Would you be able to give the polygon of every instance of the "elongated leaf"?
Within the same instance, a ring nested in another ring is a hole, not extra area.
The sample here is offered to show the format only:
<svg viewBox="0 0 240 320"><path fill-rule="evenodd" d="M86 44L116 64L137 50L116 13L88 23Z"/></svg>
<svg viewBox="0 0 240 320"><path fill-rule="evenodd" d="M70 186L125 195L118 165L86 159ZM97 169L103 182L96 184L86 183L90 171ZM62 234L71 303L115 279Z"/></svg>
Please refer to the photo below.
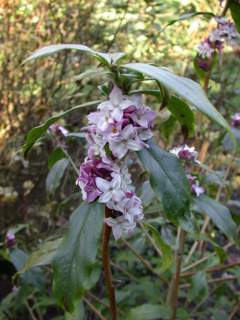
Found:
<svg viewBox="0 0 240 320"><path fill-rule="evenodd" d="M38 266L43 266L47 265L51 263L56 253L56 251L62 240L62 238L54 240L45 242L41 247L30 255L28 257L23 267L19 272L19 273L23 273L32 268Z"/></svg>
<svg viewBox="0 0 240 320"><path fill-rule="evenodd" d="M186 20L187 20L196 16L202 15L205 16L210 17L210 18L214 16L214 14L210 12L194 12L190 13L187 13L182 15L175 19L170 21L162 30L163 31L168 27L178 22L180 22Z"/></svg>
<svg viewBox="0 0 240 320"><path fill-rule="evenodd" d="M189 301L192 301L197 299L200 302L208 297L208 285L207 280L206 273L202 272L198 272L197 274L193 276L192 281L192 286L189 292Z"/></svg>
<svg viewBox="0 0 240 320"><path fill-rule="evenodd" d="M153 79L157 80L169 89L176 93L177 95L191 104L204 114L213 120L226 129L230 131L230 128L227 122L221 115L214 107L208 99L201 87L195 82L190 79L184 77L178 76L168 70L164 68L160 68L152 65L140 63L132 63L123 65L123 67L140 72L152 78Z"/></svg>
<svg viewBox="0 0 240 320"><path fill-rule="evenodd" d="M63 241L58 249L54 262L54 286L53 288L54 294L60 304L69 311L73 310L75 300L79 299L83 293L84 289L88 289L96 282L96 277L93 279L92 273L96 257L98 244L103 223L103 206L98 203L87 204L85 203L74 211L70 219L70 224L69 229Z"/></svg>
<svg viewBox="0 0 240 320"><path fill-rule="evenodd" d="M194 198L194 202L198 208L200 210L207 214L211 219L213 222L226 236L235 241L238 242L237 232L236 229L237 227L231 216L230 212L229 212L228 208L227 208L218 202L204 195L201 195L201 196Z"/></svg>
<svg viewBox="0 0 240 320"><path fill-rule="evenodd" d="M62 178L67 167L69 163L69 160L67 159L62 159L58 161L57 161L50 170L47 177L46 182L46 188L48 193L53 194L56 190L60 184Z"/></svg>
<svg viewBox="0 0 240 320"><path fill-rule="evenodd" d="M102 62L106 64L113 64L115 63L126 55L126 54L122 52L109 54L96 51L84 45L76 44L56 44L58 45L53 45L47 46L37 50L31 55L22 63L24 63L43 57L59 52L63 50L77 50L81 52L84 52L96 57Z"/></svg>
<svg viewBox="0 0 240 320"><path fill-rule="evenodd" d="M144 227L145 225L150 231L157 245L162 253L161 263L160 272L162 273L172 267L173 263L173 256L171 247L162 239L160 234L158 230L152 225L148 223L144 223Z"/></svg>
<svg viewBox="0 0 240 320"><path fill-rule="evenodd" d="M175 156L170 153L163 150L159 147L158 147L152 140L148 143L150 147L148 149L146 148L138 152L139 157L143 165L149 173L150 177L150 183L155 193L161 200L165 211L169 219L176 220L185 214L189 212L189 207L191 198L189 184L183 169L179 161Z"/></svg>
<svg viewBox="0 0 240 320"><path fill-rule="evenodd" d="M175 117L176 117L180 124L182 128L183 133L187 136L192 136L194 133L194 115L192 111L186 103L178 98L174 96L172 96L169 101L167 107Z"/></svg>
<svg viewBox="0 0 240 320"><path fill-rule="evenodd" d="M31 129L28 133L27 135L26 142L23 147L24 155L26 156L29 151L37 140L46 132L50 125L51 125L56 122L61 118L64 117L70 113L78 110L82 108L94 106L101 102L99 99L98 101L94 101L82 104L78 106L72 108L64 112L50 118L45 122L41 125Z"/></svg>

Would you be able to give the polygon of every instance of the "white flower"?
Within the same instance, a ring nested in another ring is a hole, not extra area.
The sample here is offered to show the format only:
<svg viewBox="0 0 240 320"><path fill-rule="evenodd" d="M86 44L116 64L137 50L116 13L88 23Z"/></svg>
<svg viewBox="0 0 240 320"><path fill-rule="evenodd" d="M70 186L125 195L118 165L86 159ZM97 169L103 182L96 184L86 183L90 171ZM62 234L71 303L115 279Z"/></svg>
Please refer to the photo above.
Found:
<svg viewBox="0 0 240 320"><path fill-rule="evenodd" d="M111 152L112 150L113 155L119 159L123 158L126 154L127 154L128 150L138 151L142 149L145 144L138 139L136 130L135 129L132 125L128 125L121 131L120 135L110 141L109 140L109 145Z"/></svg>
<svg viewBox="0 0 240 320"><path fill-rule="evenodd" d="M134 230L136 226L136 223L134 222L130 222L125 219L124 216L120 216L116 218L107 218L105 219L105 223L111 227L112 227L112 230L115 240L117 240L123 236L124 235L130 235Z"/></svg>
<svg viewBox="0 0 240 320"><path fill-rule="evenodd" d="M200 43L199 43L197 47L197 51L200 57L205 58L210 58L212 55L214 51L213 47L212 49L208 41L205 40Z"/></svg>
<svg viewBox="0 0 240 320"><path fill-rule="evenodd" d="M195 149L195 147L190 147L186 145L184 145L176 147L169 151L177 157L182 160L192 161L198 164L200 163L197 159L198 153Z"/></svg>
<svg viewBox="0 0 240 320"><path fill-rule="evenodd" d="M124 192L120 189L121 185L121 178L120 174L116 174L114 173L112 174L113 178L110 182L99 177L96 178L96 183L97 187L102 193L100 197L99 198L99 202L104 203L106 203L110 201L111 200L116 201L120 201L120 199L124 196Z"/></svg>

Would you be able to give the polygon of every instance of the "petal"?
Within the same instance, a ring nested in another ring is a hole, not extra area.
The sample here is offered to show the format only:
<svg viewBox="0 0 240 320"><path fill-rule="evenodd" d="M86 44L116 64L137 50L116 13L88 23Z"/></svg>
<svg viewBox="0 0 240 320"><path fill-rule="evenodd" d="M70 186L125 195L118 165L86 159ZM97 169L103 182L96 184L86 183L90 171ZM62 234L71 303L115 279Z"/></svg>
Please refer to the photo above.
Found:
<svg viewBox="0 0 240 320"><path fill-rule="evenodd" d="M125 143L117 142L110 142L109 145L111 152L112 150L113 155L119 159L123 158L126 154L128 150L127 145Z"/></svg>
<svg viewBox="0 0 240 320"><path fill-rule="evenodd" d="M132 125L128 125L123 129L121 134L124 139L128 139L132 137L136 134L136 132L133 126Z"/></svg>
<svg viewBox="0 0 240 320"><path fill-rule="evenodd" d="M109 96L111 103L115 106L119 105L122 101L123 100L123 96L121 90L116 86L115 85L111 92Z"/></svg>
<svg viewBox="0 0 240 320"><path fill-rule="evenodd" d="M113 118L114 119L117 121L121 121L123 117L123 112L118 108L114 108L114 109L111 114L111 115Z"/></svg>
<svg viewBox="0 0 240 320"><path fill-rule="evenodd" d="M110 201L112 197L112 193L109 191L108 191L104 193L99 197L99 202L102 203L106 203Z"/></svg>
<svg viewBox="0 0 240 320"><path fill-rule="evenodd" d="M121 176L118 174L114 174L114 176L111 182L111 185L113 189L119 189L121 185Z"/></svg>
<svg viewBox="0 0 240 320"><path fill-rule="evenodd" d="M138 151L142 149L143 147L140 143L139 141L133 140L129 140L127 143L128 150L129 149L134 151Z"/></svg>
<svg viewBox="0 0 240 320"><path fill-rule="evenodd" d="M97 177L96 180L96 184L99 190L103 192L108 191L110 187L110 183L106 180L103 179L99 177Z"/></svg>

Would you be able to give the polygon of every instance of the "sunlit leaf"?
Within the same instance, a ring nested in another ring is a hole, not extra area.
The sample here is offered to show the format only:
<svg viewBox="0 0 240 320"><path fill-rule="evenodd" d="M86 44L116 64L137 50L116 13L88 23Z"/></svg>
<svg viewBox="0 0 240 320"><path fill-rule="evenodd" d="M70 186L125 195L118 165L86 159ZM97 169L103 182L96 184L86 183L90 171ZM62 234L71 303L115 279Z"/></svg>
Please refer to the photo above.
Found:
<svg viewBox="0 0 240 320"><path fill-rule="evenodd" d="M98 58L100 61L106 64L114 64L119 60L125 56L126 54L122 52L114 53L109 53L109 54L96 51L84 45L76 44L58 44L56 45L52 45L41 48L37 50L31 55L26 59L25 59L23 63L24 63L43 57L59 52L63 50L69 50L69 49L87 53Z"/></svg>
<svg viewBox="0 0 240 320"><path fill-rule="evenodd" d="M195 107L201 112L226 129L230 131L230 128L228 123L215 108L208 99L206 95L202 89L199 84L190 79L176 75L165 68L160 68L152 65L140 63L131 63L122 66L145 74L153 79L157 80L180 97Z"/></svg>

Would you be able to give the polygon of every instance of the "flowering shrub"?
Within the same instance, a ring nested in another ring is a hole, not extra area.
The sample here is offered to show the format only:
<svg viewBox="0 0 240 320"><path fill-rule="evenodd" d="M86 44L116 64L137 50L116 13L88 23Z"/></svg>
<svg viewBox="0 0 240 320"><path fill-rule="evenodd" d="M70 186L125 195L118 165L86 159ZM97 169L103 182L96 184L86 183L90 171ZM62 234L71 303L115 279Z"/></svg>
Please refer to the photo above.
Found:
<svg viewBox="0 0 240 320"><path fill-rule="evenodd" d="M195 268L202 260L188 264L196 252L198 245L202 246L202 241L208 241L214 248L221 264L225 252L213 239L205 234L210 222L223 234L233 242L238 243L236 224L227 208L218 202L225 182L215 178L220 185L215 198L207 196L214 194L206 182L204 175L212 171L204 162L209 146L206 142L201 146L197 138L201 130L202 120L200 113L206 116L225 132L235 145L234 131L239 125L239 113L232 116L231 128L225 118L219 113L206 96L215 55L222 52L224 42L238 37L233 24L224 18L216 17L217 27L198 47L197 61L200 68L209 73L204 75L204 92L199 84L190 79L176 75L168 69L145 63L121 63L126 55L121 52L108 54L96 51L83 45L73 44L64 44L48 46L34 52L26 61L29 61L65 50L73 49L90 55L96 59L107 76L107 81L98 87L101 94L99 100L88 102L52 117L40 126L34 128L28 133L24 150L25 156L46 131L54 141L58 148L49 162L50 171L47 177L47 191L51 194L55 191L67 168L74 171L76 184L80 188L82 197L80 206L75 209L70 218L68 229L62 240L50 244L51 256L47 263L53 263L53 293L60 306L69 312L76 312L76 301L82 298L87 305L92 306L88 299L88 292L97 282L100 277L101 270L96 262L99 240L102 235L101 255L104 276L109 299L109 306L106 310L114 320L118 318L118 312L111 270L114 260L110 262L109 247L111 231L115 239L114 246L124 243L152 274L162 281L163 289L169 284L166 302L168 319L174 320L178 318L177 310L178 292L181 287L180 280L193 276L187 270ZM81 128L81 132L72 132L57 123L59 119L76 111L95 106L97 110L86 113L87 124ZM128 240L137 237L142 240L143 234L149 240L161 261L157 261L154 267L129 244ZM181 130L173 148L162 140L159 118L164 111L169 115L168 124L177 123ZM72 158L68 142L73 137L83 139L87 142L87 152L79 170ZM36 260L30 257L20 273L26 272L29 268L46 264L45 249ZM172 235L176 235L176 242L163 237L159 230L170 226ZM194 272L193 285L207 283L206 276ZM142 315L139 310L132 313L126 312L126 319L141 319ZM190 240L190 247L184 260L184 246L187 235ZM194 288L190 303L199 295L198 289ZM206 214L204 222L198 220L199 212ZM158 215L149 218L143 215L152 211ZM152 318L158 319L162 309L155 305L158 314ZM100 318L105 319L100 312L93 307L91 308ZM10 234L6 240L11 245L13 240ZM153 104L151 108L144 103L148 100ZM195 116L197 112L197 125L195 129ZM144 86L147 80L150 86ZM184 283L184 288L190 284Z"/></svg>

